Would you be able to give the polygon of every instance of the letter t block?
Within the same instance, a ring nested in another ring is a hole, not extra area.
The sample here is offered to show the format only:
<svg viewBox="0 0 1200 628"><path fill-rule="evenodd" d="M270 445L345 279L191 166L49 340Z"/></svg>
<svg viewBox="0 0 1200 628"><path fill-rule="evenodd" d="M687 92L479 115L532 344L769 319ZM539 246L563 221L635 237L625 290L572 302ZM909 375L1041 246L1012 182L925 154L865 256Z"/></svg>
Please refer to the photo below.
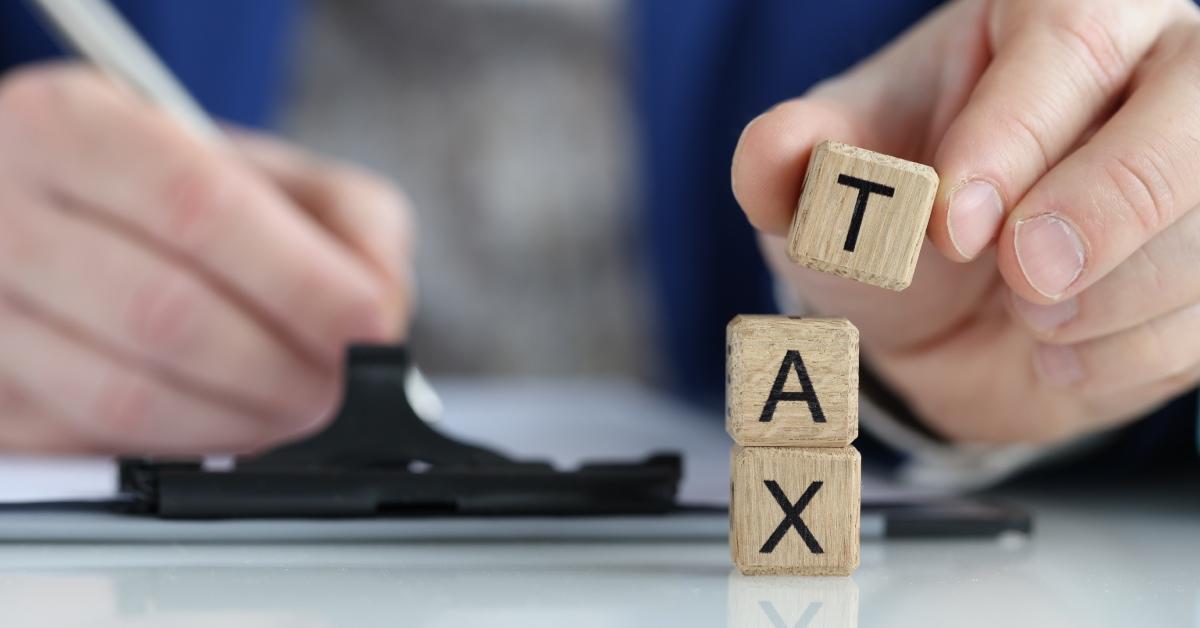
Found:
<svg viewBox="0 0 1200 628"><path fill-rule="evenodd" d="M788 253L793 261L810 268L897 291L905 289L911 282L939 183L937 174L931 167L832 141L825 141L813 149L802 192L790 231Z"/></svg>
<svg viewBox="0 0 1200 628"><path fill-rule="evenodd" d="M743 315L734 318L727 327L726 430L738 444L747 446L844 447L850 444L858 435L858 400L859 334L857 329L846 319L805 319L785 316Z"/></svg>

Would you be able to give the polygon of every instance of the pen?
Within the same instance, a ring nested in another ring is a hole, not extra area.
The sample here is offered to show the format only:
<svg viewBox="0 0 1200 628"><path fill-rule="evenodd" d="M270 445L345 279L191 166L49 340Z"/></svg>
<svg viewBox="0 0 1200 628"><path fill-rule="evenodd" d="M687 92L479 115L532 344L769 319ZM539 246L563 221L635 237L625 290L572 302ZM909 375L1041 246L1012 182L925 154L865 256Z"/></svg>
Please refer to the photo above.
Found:
<svg viewBox="0 0 1200 628"><path fill-rule="evenodd" d="M224 134L157 56L107 0L31 0L63 40L116 81L131 88L172 116L182 128L210 142L221 143L225 141ZM1031 529L1030 516L1019 510L971 502L960 501L943 503L877 506L864 508L861 527L863 538L901 538L963 536L992 536L1006 532L1028 533ZM405 389L416 413L428 421L440 413L440 402L435 393L414 367L405 382Z"/></svg>
<svg viewBox="0 0 1200 628"><path fill-rule="evenodd" d="M210 141L222 141L222 134L217 126L142 39L106 0L32 0L34 4L53 26L62 39L116 81L132 88L173 117L182 127Z"/></svg>
<svg viewBox="0 0 1200 628"><path fill-rule="evenodd" d="M175 119L181 127L207 141L222 144L226 139L216 123L191 96L154 52L107 0L32 0L33 4L52 26L62 40L116 81L133 89ZM417 367L412 365L405 380L405 389L418 415L426 421L434 421L441 415L443 406L439 397Z"/></svg>

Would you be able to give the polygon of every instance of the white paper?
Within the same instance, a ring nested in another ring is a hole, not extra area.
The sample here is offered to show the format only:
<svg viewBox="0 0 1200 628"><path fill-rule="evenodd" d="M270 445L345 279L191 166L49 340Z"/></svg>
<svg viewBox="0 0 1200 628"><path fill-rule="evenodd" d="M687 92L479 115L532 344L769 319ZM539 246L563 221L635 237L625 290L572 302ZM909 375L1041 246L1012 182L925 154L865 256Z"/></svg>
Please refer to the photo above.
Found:
<svg viewBox="0 0 1200 628"><path fill-rule="evenodd" d="M79 501L104 501L114 499L118 490L118 478L116 465L113 460L104 458L7 456L0 456L0 503L21 503Z"/></svg>

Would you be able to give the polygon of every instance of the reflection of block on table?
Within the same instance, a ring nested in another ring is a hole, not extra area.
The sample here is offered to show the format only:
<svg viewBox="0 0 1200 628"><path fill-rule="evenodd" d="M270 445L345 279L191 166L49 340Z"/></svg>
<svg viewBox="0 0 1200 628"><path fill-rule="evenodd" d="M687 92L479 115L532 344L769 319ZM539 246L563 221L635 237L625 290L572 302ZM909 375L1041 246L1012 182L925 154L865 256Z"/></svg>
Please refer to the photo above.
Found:
<svg viewBox="0 0 1200 628"><path fill-rule="evenodd" d="M726 430L738 444L819 447L845 447L858 435L858 383L859 331L846 319L805 319L782 316L742 316L734 317L727 327L727 355Z"/></svg>
<svg viewBox="0 0 1200 628"><path fill-rule="evenodd" d="M728 578L727 607L727 625L748 628L777 628L781 626L816 628L853 628L858 626L859 590L854 580L848 577L824 578L789 577L757 578L744 576L733 571Z"/></svg>
<svg viewBox="0 0 1200 628"><path fill-rule="evenodd" d="M938 176L931 167L827 140L814 148L790 232L788 250L792 260L807 267L894 290L902 290L910 284L924 238L938 184Z"/></svg>
<svg viewBox="0 0 1200 628"><path fill-rule="evenodd" d="M853 447L839 448L739 447L733 449L730 513L730 539L732 560L742 574L849 575L859 564L861 489L860 455Z"/></svg>

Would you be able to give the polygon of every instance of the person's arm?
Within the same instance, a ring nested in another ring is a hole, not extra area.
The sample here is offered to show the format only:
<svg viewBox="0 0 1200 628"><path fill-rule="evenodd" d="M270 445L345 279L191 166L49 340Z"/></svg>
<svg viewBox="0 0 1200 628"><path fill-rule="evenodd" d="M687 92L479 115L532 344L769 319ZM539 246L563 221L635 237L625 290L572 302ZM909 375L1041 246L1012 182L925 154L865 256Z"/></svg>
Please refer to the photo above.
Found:
<svg viewBox="0 0 1200 628"><path fill-rule="evenodd" d="M760 116L745 129L732 163L734 193L751 222L761 231L764 251L778 276L817 313L850 317L860 329L866 362L928 428L944 440L981 444L1064 445L1128 423L1196 384L1200 374L1200 285L1193 254L1200 239L1200 143L1200 62L1200 17L1194 4L1184 1L960 0L943 7L883 51L853 69ZM784 240L812 146L829 137L935 166L943 181L913 286L897 295L796 267L784 255Z"/></svg>

